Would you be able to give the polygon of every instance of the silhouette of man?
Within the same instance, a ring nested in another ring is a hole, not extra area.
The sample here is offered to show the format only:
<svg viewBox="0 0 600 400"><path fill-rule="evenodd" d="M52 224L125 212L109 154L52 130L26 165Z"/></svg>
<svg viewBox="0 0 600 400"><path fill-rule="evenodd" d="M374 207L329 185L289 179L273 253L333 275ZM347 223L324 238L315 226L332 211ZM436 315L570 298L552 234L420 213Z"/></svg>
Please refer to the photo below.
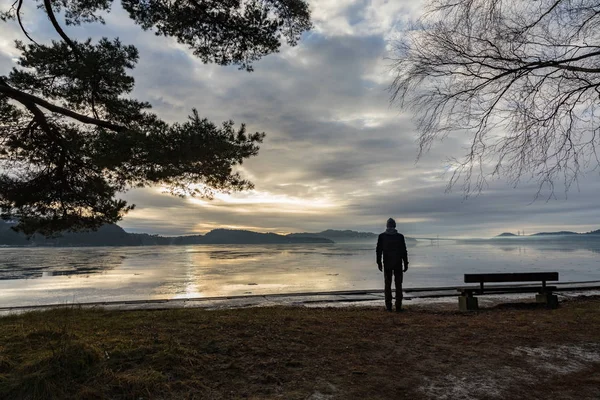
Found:
<svg viewBox="0 0 600 400"><path fill-rule="evenodd" d="M409 262L404 236L396 230L396 223L394 219L388 218L386 225L386 232L379 234L376 250L376 259L379 270L384 272L385 292L385 303L387 311L392 311L392 292L391 288L392 282L392 277L394 277L396 293L396 312L402 311L402 303L403 295L402 291L403 273L407 271ZM382 262L382 255L383 257L383 265Z"/></svg>

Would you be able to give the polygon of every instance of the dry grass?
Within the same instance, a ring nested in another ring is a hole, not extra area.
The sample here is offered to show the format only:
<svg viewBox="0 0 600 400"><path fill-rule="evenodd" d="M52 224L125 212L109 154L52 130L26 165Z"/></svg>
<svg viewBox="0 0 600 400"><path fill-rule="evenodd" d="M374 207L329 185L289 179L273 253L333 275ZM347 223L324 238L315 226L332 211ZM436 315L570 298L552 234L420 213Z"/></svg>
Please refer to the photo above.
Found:
<svg viewBox="0 0 600 400"><path fill-rule="evenodd" d="M402 314L388 313L379 308L311 309L295 307L209 311L194 309L118 312L65 309L0 318L0 398L5 399L253 399L462 399L526 399L547 398L600 399L600 298L565 301L556 311L530 305L498 307L473 313L460 313L444 308L411 308Z"/></svg>

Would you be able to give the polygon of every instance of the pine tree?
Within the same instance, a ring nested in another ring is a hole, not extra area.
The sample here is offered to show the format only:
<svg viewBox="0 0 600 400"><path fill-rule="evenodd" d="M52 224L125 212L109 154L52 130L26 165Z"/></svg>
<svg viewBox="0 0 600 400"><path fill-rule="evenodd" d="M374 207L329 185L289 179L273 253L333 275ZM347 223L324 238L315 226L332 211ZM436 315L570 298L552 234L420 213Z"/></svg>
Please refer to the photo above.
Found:
<svg viewBox="0 0 600 400"><path fill-rule="evenodd" d="M58 19L63 18L66 26L87 23L104 23L101 15L113 6L113 0L16 0L10 9L0 14L2 21L19 25L30 42L16 42L16 48L22 53L15 66L7 76L0 76L0 206L3 218L18 219L17 230L30 234L37 232L47 235L66 230L96 229L103 224L116 222L134 207L117 198L117 194L134 187L164 185L177 195L197 195L210 197L214 190L242 190L252 188L252 183L233 171L233 167L258 153L264 133L247 133L244 124L237 128L232 121L217 125L201 117L194 108L188 121L168 124L149 111L151 104L127 96L134 89L134 79L128 74L138 61L138 51L134 46L123 44L119 39L77 40L68 36ZM303 32L311 28L309 7L304 0L174 0L122 0L121 4L134 23L159 35L169 36L186 45L204 62L239 66L242 70L252 71L252 62L278 50L284 41L294 46ZM32 38L23 24L22 13L24 3L30 3L46 14L61 40L44 43L43 38Z"/></svg>

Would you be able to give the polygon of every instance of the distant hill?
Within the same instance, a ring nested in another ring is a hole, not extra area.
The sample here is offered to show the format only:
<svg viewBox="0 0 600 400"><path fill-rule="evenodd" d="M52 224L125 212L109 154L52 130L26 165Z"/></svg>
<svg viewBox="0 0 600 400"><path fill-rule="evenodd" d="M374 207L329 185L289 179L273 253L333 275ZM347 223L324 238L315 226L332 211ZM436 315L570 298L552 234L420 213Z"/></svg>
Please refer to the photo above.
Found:
<svg viewBox="0 0 600 400"><path fill-rule="evenodd" d="M480 239L485 241L494 240L501 240L504 242L512 240L512 239L521 241L524 240L549 241L571 241L575 240L579 241L584 240L596 240L598 235L600 237L600 229L585 233L579 233L571 231L540 232L524 236L523 235L519 236L509 232L505 232L490 239Z"/></svg>
<svg viewBox="0 0 600 400"><path fill-rule="evenodd" d="M376 240L378 235L371 232L361 232L349 230L337 230L329 229L324 231L316 233L293 233L286 236L291 237L300 238L304 237L307 238L325 238L332 241L337 242L360 241L367 241Z"/></svg>
<svg viewBox="0 0 600 400"><path fill-rule="evenodd" d="M215 229L204 235L202 243L211 244L274 244L297 243L334 243L333 241L323 237L300 235L281 235L273 233L261 233L243 230Z"/></svg>
<svg viewBox="0 0 600 400"><path fill-rule="evenodd" d="M66 232L56 237L48 238L38 235L29 238L9 228L15 224L0 220L0 246L55 246L59 247L82 246L136 246L169 245L218 244L268 244L319 243L323 244L339 242L375 242L379 234L347 230L336 230L330 229L316 233L295 233L284 235L273 233L262 233L245 230L219 229L212 230L204 235L193 235L169 237L143 233L128 233L117 225L113 224L103 226L96 231L82 232ZM407 243L416 243L417 239L405 237Z"/></svg>
<svg viewBox="0 0 600 400"><path fill-rule="evenodd" d="M375 242L379 235L371 232L364 232L349 230L337 230L330 229L316 233L294 233L287 236L302 237L324 237L337 243L348 242ZM416 239L405 236L406 242L415 243Z"/></svg>
<svg viewBox="0 0 600 400"><path fill-rule="evenodd" d="M117 225L104 225L96 231L82 232L67 232L55 237L48 238L39 235L35 235L29 239L24 235L10 229L13 224L5 222L0 220L0 245L9 246L54 246L58 247L105 246L132 246L210 244L277 244L300 243L335 243L331 240L323 237L310 235L281 235L273 233L261 233L243 230L216 229L204 235L196 235L172 237L165 237L157 235L128 233Z"/></svg>
<svg viewBox="0 0 600 400"><path fill-rule="evenodd" d="M67 232L55 237L47 237L40 235L34 235L29 239L23 234L15 232L11 228L12 224L0 220L0 245L25 246L123 246L138 245L142 244L138 236L127 233L120 227L116 225L105 225L101 227L96 231L84 232Z"/></svg>
<svg viewBox="0 0 600 400"><path fill-rule="evenodd" d="M563 235L576 235L580 234L575 232L569 231L560 231L556 232L541 232L530 235L533 236L544 236Z"/></svg>
<svg viewBox="0 0 600 400"><path fill-rule="evenodd" d="M345 240L355 240L376 239L378 235L371 232L363 232L348 230L335 230L330 229L317 233L317 235L336 241Z"/></svg>
<svg viewBox="0 0 600 400"><path fill-rule="evenodd" d="M529 235L523 236L524 235L519 236L509 232L506 232L499 235L495 236L495 238L506 237L514 237L523 238L528 237L551 236L573 236L596 235L600 235L600 229L585 233L579 233L571 231L567 231L545 232L540 232Z"/></svg>
<svg viewBox="0 0 600 400"><path fill-rule="evenodd" d="M377 237L377 235L372 232L360 232L348 230L342 231L337 230L333 229L327 229L326 231L320 232L316 234L325 237L349 238L368 238Z"/></svg>

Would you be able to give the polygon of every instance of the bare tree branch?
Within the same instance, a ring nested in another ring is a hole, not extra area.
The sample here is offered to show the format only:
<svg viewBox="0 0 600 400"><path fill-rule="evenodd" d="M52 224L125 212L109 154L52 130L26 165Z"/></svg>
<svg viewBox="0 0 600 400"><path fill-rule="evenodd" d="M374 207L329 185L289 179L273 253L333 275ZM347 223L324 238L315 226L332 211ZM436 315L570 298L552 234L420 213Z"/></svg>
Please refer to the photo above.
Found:
<svg viewBox="0 0 600 400"><path fill-rule="evenodd" d="M450 188L462 180L465 194L484 188L488 176L504 175L516 185L528 176L552 192L555 187L554 180L560 177L566 190L577 181L579 175L588 169L600 168L596 151L600 143L597 131L600 125L600 33L600 2L596 0L539 0L532 2L513 0L430 0L429 11L405 33L403 41L396 45L395 78L390 88L392 101L414 111L420 135L420 153L428 150L435 140L451 134L471 134L464 158L454 160Z"/></svg>

